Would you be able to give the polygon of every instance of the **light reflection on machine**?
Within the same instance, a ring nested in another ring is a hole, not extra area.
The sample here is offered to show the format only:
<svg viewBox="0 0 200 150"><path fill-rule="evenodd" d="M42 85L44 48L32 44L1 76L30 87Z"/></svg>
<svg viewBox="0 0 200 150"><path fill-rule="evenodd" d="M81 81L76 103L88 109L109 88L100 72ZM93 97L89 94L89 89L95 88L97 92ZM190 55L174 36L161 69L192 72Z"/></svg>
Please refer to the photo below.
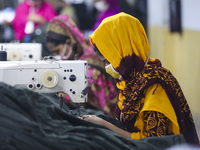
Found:
<svg viewBox="0 0 200 150"><path fill-rule="evenodd" d="M7 60L10 61L26 61L41 60L42 58L42 44L40 43L0 43L0 45L7 53Z"/></svg>

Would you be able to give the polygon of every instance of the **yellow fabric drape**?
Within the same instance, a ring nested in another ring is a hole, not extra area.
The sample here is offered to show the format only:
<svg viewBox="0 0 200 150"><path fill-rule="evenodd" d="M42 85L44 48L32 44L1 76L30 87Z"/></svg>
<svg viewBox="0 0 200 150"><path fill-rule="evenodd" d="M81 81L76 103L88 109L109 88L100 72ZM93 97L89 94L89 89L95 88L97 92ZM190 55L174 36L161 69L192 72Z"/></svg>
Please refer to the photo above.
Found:
<svg viewBox="0 0 200 150"><path fill-rule="evenodd" d="M123 101L125 98L122 94L122 90L119 94L118 99L118 105L121 111L122 107ZM123 81L116 84L116 85L118 89L123 90L125 87L125 81Z"/></svg>
<svg viewBox="0 0 200 150"><path fill-rule="evenodd" d="M95 43L97 47L103 56L112 64L114 68L118 67L122 59L127 56L132 55L133 53L140 57L145 62L147 58L149 50L149 45L145 31L142 25L139 21L139 20L132 16L122 12L118 14L107 18L103 20L99 27L96 29L92 35L90 35L90 40L93 45Z"/></svg>
<svg viewBox="0 0 200 150"><path fill-rule="evenodd" d="M154 84L147 89L145 93L145 98L142 99L141 103L144 103L144 105L138 115L135 124L135 126L141 130L141 132L133 133L132 132L131 138L136 139L144 138L146 137L143 133L143 126L144 128L143 119L143 112L146 111L154 111L159 112L165 115L170 121L169 127L168 130L168 134L180 134L180 131L179 126L177 121L177 117L173 108L167 96L165 91L160 84ZM119 102L118 104L119 108L122 108L122 105L124 98L122 95L119 95ZM154 91L155 89L156 87L156 89L155 93ZM153 95L153 91L154 93Z"/></svg>

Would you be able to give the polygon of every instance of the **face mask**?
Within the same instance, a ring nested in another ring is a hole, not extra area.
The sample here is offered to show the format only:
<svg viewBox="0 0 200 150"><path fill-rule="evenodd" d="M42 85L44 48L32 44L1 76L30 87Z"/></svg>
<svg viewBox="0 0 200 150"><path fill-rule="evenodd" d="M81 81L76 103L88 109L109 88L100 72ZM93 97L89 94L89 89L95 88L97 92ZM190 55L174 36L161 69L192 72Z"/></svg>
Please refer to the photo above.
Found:
<svg viewBox="0 0 200 150"><path fill-rule="evenodd" d="M109 6L106 2L101 0L102 1L99 1L94 3L94 7L100 12L102 12L108 10Z"/></svg>
<svg viewBox="0 0 200 150"><path fill-rule="evenodd" d="M115 70L111 64L110 64L106 66L105 65L106 72L116 79L120 79L122 76L116 71Z"/></svg>
<svg viewBox="0 0 200 150"><path fill-rule="evenodd" d="M72 48L70 49L66 57L65 55L64 55L66 51L67 47L67 43L65 43L64 46L63 51L61 55L57 55L53 57L57 60L69 60L67 59L71 56L72 52Z"/></svg>

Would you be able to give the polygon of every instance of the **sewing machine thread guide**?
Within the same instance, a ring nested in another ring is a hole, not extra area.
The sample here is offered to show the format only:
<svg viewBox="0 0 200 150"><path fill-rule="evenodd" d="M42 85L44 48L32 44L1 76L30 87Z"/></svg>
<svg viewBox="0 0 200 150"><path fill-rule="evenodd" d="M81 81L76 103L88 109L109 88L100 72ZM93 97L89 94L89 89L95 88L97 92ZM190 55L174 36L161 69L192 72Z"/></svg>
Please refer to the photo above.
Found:
<svg viewBox="0 0 200 150"><path fill-rule="evenodd" d="M76 107L78 112L78 116L80 116L80 104L78 103L76 103Z"/></svg>
<svg viewBox="0 0 200 150"><path fill-rule="evenodd" d="M60 103L60 109L64 108L63 107L63 96L61 96L59 97Z"/></svg>

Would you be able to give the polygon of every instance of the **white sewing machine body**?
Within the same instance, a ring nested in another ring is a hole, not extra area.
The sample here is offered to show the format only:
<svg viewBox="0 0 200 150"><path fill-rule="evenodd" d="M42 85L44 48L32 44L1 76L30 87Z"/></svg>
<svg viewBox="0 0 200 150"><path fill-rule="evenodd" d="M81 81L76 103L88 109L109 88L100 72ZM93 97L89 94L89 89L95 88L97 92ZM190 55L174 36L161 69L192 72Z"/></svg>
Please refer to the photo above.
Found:
<svg viewBox="0 0 200 150"><path fill-rule="evenodd" d="M62 61L47 60L45 61L0 61L0 81L15 87L27 88L31 90L36 92L47 93L57 93L62 92L68 94L71 99L74 103L83 103L87 101L87 96L81 96L81 92L86 88L88 83L87 74L87 61L80 60Z"/></svg>
<svg viewBox="0 0 200 150"><path fill-rule="evenodd" d="M7 60L10 61L26 61L41 60L42 58L42 44L40 43L0 43L0 46L3 46L3 48L7 53Z"/></svg>

